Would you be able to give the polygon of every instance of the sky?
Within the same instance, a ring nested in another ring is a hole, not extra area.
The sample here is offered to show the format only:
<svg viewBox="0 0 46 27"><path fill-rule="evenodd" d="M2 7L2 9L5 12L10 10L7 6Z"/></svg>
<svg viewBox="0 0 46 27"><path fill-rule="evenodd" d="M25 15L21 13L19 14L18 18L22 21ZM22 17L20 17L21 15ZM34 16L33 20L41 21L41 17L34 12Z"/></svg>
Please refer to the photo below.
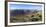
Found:
<svg viewBox="0 0 46 27"><path fill-rule="evenodd" d="M29 9L32 10L30 9L36 10L34 9L41 10L42 10L42 5L34 5L30 4L32 5L20 4L10 4L10 7L9 5L10 10L21 9Z"/></svg>

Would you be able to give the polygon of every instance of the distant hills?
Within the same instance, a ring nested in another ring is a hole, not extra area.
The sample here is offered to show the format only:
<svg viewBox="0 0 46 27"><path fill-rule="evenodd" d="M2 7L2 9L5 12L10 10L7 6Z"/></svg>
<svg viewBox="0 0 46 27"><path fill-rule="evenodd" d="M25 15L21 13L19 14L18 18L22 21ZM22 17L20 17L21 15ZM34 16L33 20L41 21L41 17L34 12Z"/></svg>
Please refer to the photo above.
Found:
<svg viewBox="0 0 46 27"><path fill-rule="evenodd" d="M37 13L38 12L42 10L10 10L10 16L22 15L27 14Z"/></svg>

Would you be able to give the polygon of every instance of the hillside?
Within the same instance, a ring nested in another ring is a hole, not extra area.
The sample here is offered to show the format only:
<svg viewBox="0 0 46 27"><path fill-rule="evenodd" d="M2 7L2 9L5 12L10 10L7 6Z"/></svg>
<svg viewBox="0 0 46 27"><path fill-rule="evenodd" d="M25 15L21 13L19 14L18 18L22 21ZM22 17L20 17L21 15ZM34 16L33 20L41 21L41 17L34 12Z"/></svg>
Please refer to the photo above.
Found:
<svg viewBox="0 0 46 27"><path fill-rule="evenodd" d="M10 10L10 20L12 23L15 22L13 23L18 22L33 22L36 21L34 22L38 21L42 21L42 11L40 10Z"/></svg>

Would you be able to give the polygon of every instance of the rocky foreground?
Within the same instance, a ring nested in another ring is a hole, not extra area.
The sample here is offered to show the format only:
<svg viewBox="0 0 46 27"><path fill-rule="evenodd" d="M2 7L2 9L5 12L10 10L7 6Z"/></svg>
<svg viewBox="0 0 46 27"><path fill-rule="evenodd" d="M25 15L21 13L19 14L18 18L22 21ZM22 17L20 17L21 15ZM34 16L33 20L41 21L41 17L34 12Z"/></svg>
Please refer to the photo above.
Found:
<svg viewBox="0 0 46 27"><path fill-rule="evenodd" d="M40 11L26 11L26 13L22 11L20 12L18 13L20 14L16 13L18 14L15 13L10 16L10 21L11 23L20 22L31 22L42 21L42 12ZM24 13L21 13L22 12Z"/></svg>

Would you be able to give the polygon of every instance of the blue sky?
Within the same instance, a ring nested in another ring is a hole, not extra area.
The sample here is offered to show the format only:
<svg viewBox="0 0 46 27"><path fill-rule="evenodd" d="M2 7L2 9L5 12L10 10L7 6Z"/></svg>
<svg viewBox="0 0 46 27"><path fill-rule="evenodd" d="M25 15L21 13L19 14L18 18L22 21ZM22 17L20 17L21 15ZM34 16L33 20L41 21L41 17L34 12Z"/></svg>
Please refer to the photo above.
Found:
<svg viewBox="0 0 46 27"><path fill-rule="evenodd" d="M29 9L32 10L30 9L36 10L34 9L41 10L42 10L42 5L34 5L30 4L32 5L20 4L10 4L9 8L10 6L10 10L21 9Z"/></svg>

